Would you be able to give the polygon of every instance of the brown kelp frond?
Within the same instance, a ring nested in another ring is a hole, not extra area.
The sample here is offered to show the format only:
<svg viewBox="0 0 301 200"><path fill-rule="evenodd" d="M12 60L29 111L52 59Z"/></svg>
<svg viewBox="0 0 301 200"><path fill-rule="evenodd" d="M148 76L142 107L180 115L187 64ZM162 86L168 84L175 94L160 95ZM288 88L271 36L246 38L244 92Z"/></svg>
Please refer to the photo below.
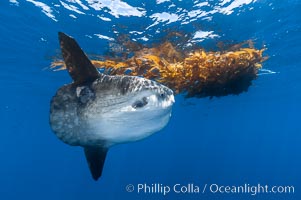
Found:
<svg viewBox="0 0 301 200"><path fill-rule="evenodd" d="M263 56L264 49L256 49L252 46L243 48L238 45L233 45L229 50L217 51L207 51L200 49L187 54L176 50L171 43L166 42L156 47L150 48L143 48L135 52L132 57L121 62L110 60L98 61L100 60L91 60L96 67L101 69L104 73L112 75L123 75L140 76L160 82L172 89L177 93L186 93L187 97L193 97L222 96L230 94L238 94L247 90L251 83L251 81L257 77L258 69L262 67L262 63L268 58ZM53 68L64 69L64 65L62 61L54 61L51 66ZM240 44L245 46L245 43Z"/></svg>

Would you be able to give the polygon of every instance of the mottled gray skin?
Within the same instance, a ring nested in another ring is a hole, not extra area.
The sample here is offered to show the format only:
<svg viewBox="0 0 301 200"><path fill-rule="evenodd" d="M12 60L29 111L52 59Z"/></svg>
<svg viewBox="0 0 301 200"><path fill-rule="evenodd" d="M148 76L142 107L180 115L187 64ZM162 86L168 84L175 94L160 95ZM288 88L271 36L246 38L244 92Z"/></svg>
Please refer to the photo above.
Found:
<svg viewBox="0 0 301 200"><path fill-rule="evenodd" d="M130 105L136 101L141 100L139 94L143 91L149 91L155 94L162 101L166 99L173 98L173 94L172 90L153 81L138 77L122 76L111 76L103 75L90 84L83 86L75 86L72 84L66 85L59 89L51 102L51 107L50 122L52 129L61 140L70 145L79 146L109 146L115 144L114 142L108 141L104 138L95 136L95 131L89 124L90 118L94 116L105 116L113 107L125 105ZM147 126L147 121L143 121L143 116L141 116L141 127ZM171 108L162 113L166 113L171 111ZM132 123L132 121L125 121L125 123ZM114 127L106 127L109 129L116 128Z"/></svg>

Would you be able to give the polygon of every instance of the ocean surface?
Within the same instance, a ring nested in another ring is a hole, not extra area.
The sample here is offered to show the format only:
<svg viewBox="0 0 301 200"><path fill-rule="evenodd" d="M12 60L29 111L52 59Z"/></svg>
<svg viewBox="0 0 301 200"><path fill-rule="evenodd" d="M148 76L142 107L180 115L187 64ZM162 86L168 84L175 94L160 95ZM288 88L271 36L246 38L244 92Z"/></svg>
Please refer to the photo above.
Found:
<svg viewBox="0 0 301 200"><path fill-rule="evenodd" d="M301 61L301 0L207 0L149 0L143 1L133 0L0 0L0 121L1 125L0 154L0 200L18 199L43 200L84 200L163 199L278 199L301 199L301 117ZM75 37L85 51L90 54L104 55L118 34L128 34L133 39L145 45L160 41L168 31L183 31L192 35L189 45L198 45L208 50L213 49L218 41L237 43L253 39L256 48L267 48L264 54L270 58L263 63L263 69L248 91L240 94L217 98L194 98L186 99L181 95L177 95L170 122L163 130L144 140L138 142L118 145L109 150L102 178L96 182L91 178L82 148L69 146L60 141L52 132L49 125L49 107L51 98L59 87L72 81L66 71L55 72L49 69L51 63L60 53L57 35L59 30ZM277 193L260 191L255 194L253 186L281 186ZM249 186L249 192L225 192L221 186ZM281 190L286 186L294 186L294 192L285 192ZM164 195L162 188L168 188L172 190ZM194 191L188 191L188 186L193 185ZM127 191L131 186L134 191ZM138 191L138 187L146 188ZM218 184L220 192L216 190ZM172 188L176 185L176 191Z"/></svg>

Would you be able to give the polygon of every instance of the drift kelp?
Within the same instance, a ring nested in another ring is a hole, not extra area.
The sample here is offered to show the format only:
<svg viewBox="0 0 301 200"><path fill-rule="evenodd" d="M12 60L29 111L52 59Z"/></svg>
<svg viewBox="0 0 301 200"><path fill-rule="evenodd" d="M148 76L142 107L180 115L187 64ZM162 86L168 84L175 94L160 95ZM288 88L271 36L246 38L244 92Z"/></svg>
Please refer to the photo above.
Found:
<svg viewBox="0 0 301 200"><path fill-rule="evenodd" d="M264 49L255 49L250 42L248 47L242 47L244 43L235 45L227 50L219 51L206 51L202 49L195 50L189 53L184 53L176 50L171 43L166 42L157 47L151 48L144 48L134 52L134 56L123 61L118 61L107 59L103 61L97 60L91 60L96 67L101 69L104 73L112 75L120 75L125 74L133 76L140 76L160 82L173 90L177 93L185 93L187 97L204 97L223 96L231 94L238 94L247 90L253 80L257 78L258 71L262 66L262 62L268 58L263 56ZM63 66L59 69L64 69L64 63L60 61L56 61L52 63L52 67Z"/></svg>

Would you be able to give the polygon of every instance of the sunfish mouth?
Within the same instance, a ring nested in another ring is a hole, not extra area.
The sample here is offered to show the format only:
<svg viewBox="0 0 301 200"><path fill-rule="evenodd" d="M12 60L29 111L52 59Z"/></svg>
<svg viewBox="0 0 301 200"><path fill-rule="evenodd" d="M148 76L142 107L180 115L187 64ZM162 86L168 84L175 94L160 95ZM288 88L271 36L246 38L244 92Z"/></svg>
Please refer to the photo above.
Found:
<svg viewBox="0 0 301 200"><path fill-rule="evenodd" d="M172 90L156 82L141 77L125 76L112 76L101 74L95 68L74 39L62 33L58 33L63 57L68 71L74 82L60 88L52 99L50 113L50 125L55 134L64 142L70 145L84 147L85 153L93 178L96 180L101 176L104 163L107 152L110 147L116 144L140 140L160 130L166 126L170 118L174 97Z"/></svg>

